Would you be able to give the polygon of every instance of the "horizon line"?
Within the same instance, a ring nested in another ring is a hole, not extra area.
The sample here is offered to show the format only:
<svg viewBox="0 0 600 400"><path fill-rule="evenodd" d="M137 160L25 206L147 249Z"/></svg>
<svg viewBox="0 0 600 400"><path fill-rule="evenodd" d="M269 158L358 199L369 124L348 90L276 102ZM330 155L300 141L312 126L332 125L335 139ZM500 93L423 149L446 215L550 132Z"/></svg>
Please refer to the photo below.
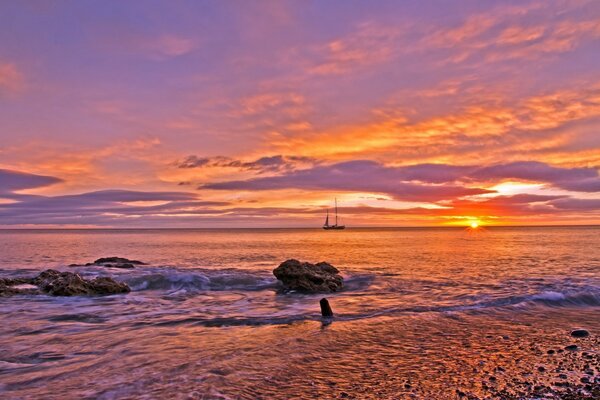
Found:
<svg viewBox="0 0 600 400"><path fill-rule="evenodd" d="M138 227L131 228L115 227L110 227L78 228L74 227L70 228L53 227L43 228L38 227L16 228L0 228L0 231L15 231L38 230L62 230L66 231L87 230L121 230L125 231L140 230L236 230L278 230L293 229L316 230L322 230L322 227L302 227L298 226L284 227L237 227L232 227ZM444 225L438 226L425 225L421 226L364 226L346 227L346 229L437 229L441 228L446 229L459 229L469 228L469 225ZM600 227L600 224L553 224L551 225L484 225L479 227L480 229L497 228L543 228L574 227Z"/></svg>

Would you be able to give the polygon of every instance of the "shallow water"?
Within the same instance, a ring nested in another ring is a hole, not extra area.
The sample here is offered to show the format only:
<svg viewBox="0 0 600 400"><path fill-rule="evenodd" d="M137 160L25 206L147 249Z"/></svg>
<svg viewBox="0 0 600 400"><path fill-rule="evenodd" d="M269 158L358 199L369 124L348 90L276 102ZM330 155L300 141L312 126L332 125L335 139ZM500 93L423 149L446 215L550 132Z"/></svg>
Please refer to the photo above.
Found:
<svg viewBox="0 0 600 400"><path fill-rule="evenodd" d="M362 398L401 398L405 396L455 398L458 388L486 397L480 364L504 358L523 360L521 365L536 367L542 350L531 351L532 346L560 346L569 344L569 330L579 326L600 333L600 227L559 228L413 229L352 229L336 232L316 230L264 230L0 231L0 275L5 276L31 275L48 267L77 272L85 276L108 275L131 285L132 294L101 297L57 298L45 296L19 296L0 299L0 395L10 398L323 398L343 396ZM345 276L345 290L328 296L337 318L331 325L322 325L319 315L319 295L277 294L278 285L270 271L288 257L309 261L327 261L339 268ZM129 271L94 267L66 267L72 263L82 263L113 254L150 263ZM580 344L597 357L594 335ZM496 385L507 383L498 378Z"/></svg>

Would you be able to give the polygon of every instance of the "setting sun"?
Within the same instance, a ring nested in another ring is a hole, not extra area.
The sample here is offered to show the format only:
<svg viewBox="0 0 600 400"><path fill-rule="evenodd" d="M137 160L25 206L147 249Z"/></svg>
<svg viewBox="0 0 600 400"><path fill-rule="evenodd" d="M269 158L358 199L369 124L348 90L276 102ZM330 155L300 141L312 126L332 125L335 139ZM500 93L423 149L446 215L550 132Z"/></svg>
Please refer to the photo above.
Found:
<svg viewBox="0 0 600 400"><path fill-rule="evenodd" d="M475 229L477 229L479 227L479 223L476 221L474 221L470 223L470 228Z"/></svg>

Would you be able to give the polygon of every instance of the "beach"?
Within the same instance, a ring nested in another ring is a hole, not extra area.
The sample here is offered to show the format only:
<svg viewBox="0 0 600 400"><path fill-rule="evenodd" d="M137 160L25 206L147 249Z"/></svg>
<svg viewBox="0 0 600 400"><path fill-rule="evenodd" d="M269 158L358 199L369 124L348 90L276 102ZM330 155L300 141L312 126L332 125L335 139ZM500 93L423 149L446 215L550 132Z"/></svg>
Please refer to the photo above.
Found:
<svg viewBox="0 0 600 400"><path fill-rule="evenodd" d="M19 295L0 298L1 309L0 338L0 397L13 399L120 398L272 399L341 398L368 399L437 399L598 398L600 379L600 227L490 227L476 231L460 228L348 229L342 233L308 229L170 230L35 230L0 232L0 277L32 276L48 268L79 273L83 277L109 276L130 286L131 293L104 296L77 296ZM316 262L325 260L341 270L345 287L339 292L324 294L284 293L271 271L287 258ZM82 265L99 257L117 255L149 263L125 269ZM318 300L327 296L336 316L332 319L321 318ZM579 328L590 334L575 338L570 333Z"/></svg>

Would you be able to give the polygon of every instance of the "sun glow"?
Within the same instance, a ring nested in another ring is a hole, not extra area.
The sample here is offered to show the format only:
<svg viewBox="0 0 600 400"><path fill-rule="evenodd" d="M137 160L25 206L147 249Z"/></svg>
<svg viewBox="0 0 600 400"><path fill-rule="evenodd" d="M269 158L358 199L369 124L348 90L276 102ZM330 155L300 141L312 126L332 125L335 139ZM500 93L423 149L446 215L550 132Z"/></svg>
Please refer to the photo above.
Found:
<svg viewBox="0 0 600 400"><path fill-rule="evenodd" d="M470 223L470 228L475 229L479 228L479 223L478 221L474 221Z"/></svg>

